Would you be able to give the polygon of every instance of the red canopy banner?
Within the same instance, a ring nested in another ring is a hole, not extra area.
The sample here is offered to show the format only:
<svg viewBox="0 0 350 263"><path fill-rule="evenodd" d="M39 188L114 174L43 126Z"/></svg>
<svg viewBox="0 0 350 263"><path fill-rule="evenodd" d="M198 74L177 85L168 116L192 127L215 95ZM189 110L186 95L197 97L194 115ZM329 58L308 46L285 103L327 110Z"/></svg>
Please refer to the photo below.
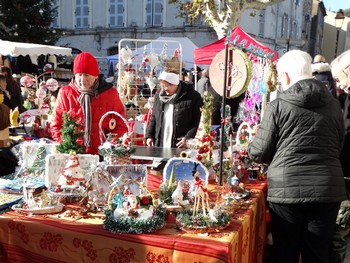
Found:
<svg viewBox="0 0 350 263"><path fill-rule="evenodd" d="M231 35L230 39L229 44L245 51L254 55L267 58L273 61L277 60L278 56L278 53L265 46L256 40L247 33L240 27L236 27L231 31ZM212 61L216 55L216 54L225 49L225 45L226 37L223 37L215 42L202 47L198 48L194 50L194 64L204 64L209 65Z"/></svg>

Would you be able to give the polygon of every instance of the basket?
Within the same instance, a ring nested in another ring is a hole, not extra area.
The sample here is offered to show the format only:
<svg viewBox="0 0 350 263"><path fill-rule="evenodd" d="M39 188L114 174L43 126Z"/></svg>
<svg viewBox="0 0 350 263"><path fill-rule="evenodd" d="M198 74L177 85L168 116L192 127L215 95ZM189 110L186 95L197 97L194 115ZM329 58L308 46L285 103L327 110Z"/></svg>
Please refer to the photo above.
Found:
<svg viewBox="0 0 350 263"><path fill-rule="evenodd" d="M177 213L176 220L176 224L179 229L188 233L195 234L207 234L219 232L226 228L230 223L230 214L222 211L221 215L216 218L216 220L212 220L209 216L205 216L200 213L193 217L193 209L185 209Z"/></svg>
<svg viewBox="0 0 350 263"><path fill-rule="evenodd" d="M161 228L165 225L166 211L165 207L161 205L158 205L157 201L152 194L146 187L143 183L136 180L128 179L123 179L120 183L133 183L138 184L140 188L144 189L146 191L144 193L138 196L141 205L143 198L147 197L152 200L153 210L147 210L151 211L148 217L143 217L142 214L138 215L139 212L146 210L145 208L138 209L134 208L130 209L125 213L125 208L118 208L116 204L112 202L118 192L118 188L120 188L119 182L113 187L110 192L108 198L108 207L105 211L106 216L104 222L104 228L114 233L128 233L137 234L150 233L155 231ZM115 215L118 214L118 217Z"/></svg>
<svg viewBox="0 0 350 263"><path fill-rule="evenodd" d="M101 118L99 122L99 134L101 147L100 145L99 150L99 154L103 156L105 161L108 165L123 164L131 164L130 154L133 152L133 148L131 146L125 147L117 136L116 134L110 134L112 139L116 139L116 144L109 142L103 142L107 139L103 132L102 125L104 120L107 116L114 115L122 119L126 126L128 130L127 136L131 136L131 130L129 124L123 116L117 112L113 111L109 111L104 114Z"/></svg>

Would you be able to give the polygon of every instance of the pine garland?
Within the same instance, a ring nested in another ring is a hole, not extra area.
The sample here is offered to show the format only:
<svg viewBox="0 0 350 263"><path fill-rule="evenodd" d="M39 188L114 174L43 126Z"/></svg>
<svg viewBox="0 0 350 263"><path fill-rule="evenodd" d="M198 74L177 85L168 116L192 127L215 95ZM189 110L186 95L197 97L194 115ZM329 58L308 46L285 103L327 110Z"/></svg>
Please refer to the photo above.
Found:
<svg viewBox="0 0 350 263"><path fill-rule="evenodd" d="M81 130L82 125L77 123L77 119L75 119L71 116L69 115L65 112L62 116L63 116L63 126L61 130L61 135L62 141L57 147L57 151L61 153L71 153L69 152L74 151L78 154L82 154L86 152L85 146L81 145L77 143L77 139L81 138L84 134Z"/></svg>

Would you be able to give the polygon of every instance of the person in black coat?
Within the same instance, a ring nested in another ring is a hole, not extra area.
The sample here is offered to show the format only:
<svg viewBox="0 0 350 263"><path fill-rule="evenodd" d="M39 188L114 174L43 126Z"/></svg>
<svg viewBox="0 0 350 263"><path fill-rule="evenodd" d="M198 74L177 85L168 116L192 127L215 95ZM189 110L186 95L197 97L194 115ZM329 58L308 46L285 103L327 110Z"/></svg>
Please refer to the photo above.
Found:
<svg viewBox="0 0 350 263"><path fill-rule="evenodd" d="M337 98L336 85L336 83L331 72L331 70L330 65L326 62L324 57L319 54L315 56L312 66L312 72L314 77L319 80L324 84L326 85L329 91L333 96L333 97Z"/></svg>
<svg viewBox="0 0 350 263"><path fill-rule="evenodd" d="M312 76L311 64L312 60L308 53L298 50L292 50L283 55L277 63L277 71L283 90L276 99L267 105L259 128L256 135L248 146L248 153L251 160L260 163L268 163L267 179L269 211L271 218L271 226L273 242L273 263L298 263L300 255L303 263L311 262L328 263L330 246L337 216L341 202L346 199L346 190L340 160L340 155L344 139L344 125L342 113L339 102L334 98L323 84Z"/></svg>
<svg viewBox="0 0 350 263"><path fill-rule="evenodd" d="M194 90L192 83L188 83L181 81L177 72L164 71L160 74L159 79L160 90L155 96L152 113L149 125L146 131L146 145L167 148L181 148L185 147L187 139L194 138L196 134L200 122L201 114L200 108L203 106L203 101L200 94Z"/></svg>

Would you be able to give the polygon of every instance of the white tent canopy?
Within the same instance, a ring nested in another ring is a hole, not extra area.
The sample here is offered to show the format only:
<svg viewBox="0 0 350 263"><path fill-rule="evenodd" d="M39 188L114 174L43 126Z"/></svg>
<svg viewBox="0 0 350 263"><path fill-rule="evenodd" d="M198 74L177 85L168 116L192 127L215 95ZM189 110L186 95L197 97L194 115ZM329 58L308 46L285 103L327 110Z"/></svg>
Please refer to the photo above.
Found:
<svg viewBox="0 0 350 263"><path fill-rule="evenodd" d="M173 52L179 45L180 44L182 48L182 61L185 65L185 68L188 69L192 68L194 65L194 50L199 47L197 47L189 38L185 37L158 37L156 42L152 42L148 44L147 43L146 49L149 50L154 50L157 52L155 53L160 53L164 47L165 42L167 44L168 52ZM140 55L143 53L144 47L140 47L135 53ZM169 53L170 58L174 54Z"/></svg>
<svg viewBox="0 0 350 263"><path fill-rule="evenodd" d="M70 48L46 45L18 42L4 41L0 40L0 54L4 56L8 56L17 57L21 55L24 56L29 55L33 64L37 64L37 58L41 55L54 55L71 56L72 49Z"/></svg>

